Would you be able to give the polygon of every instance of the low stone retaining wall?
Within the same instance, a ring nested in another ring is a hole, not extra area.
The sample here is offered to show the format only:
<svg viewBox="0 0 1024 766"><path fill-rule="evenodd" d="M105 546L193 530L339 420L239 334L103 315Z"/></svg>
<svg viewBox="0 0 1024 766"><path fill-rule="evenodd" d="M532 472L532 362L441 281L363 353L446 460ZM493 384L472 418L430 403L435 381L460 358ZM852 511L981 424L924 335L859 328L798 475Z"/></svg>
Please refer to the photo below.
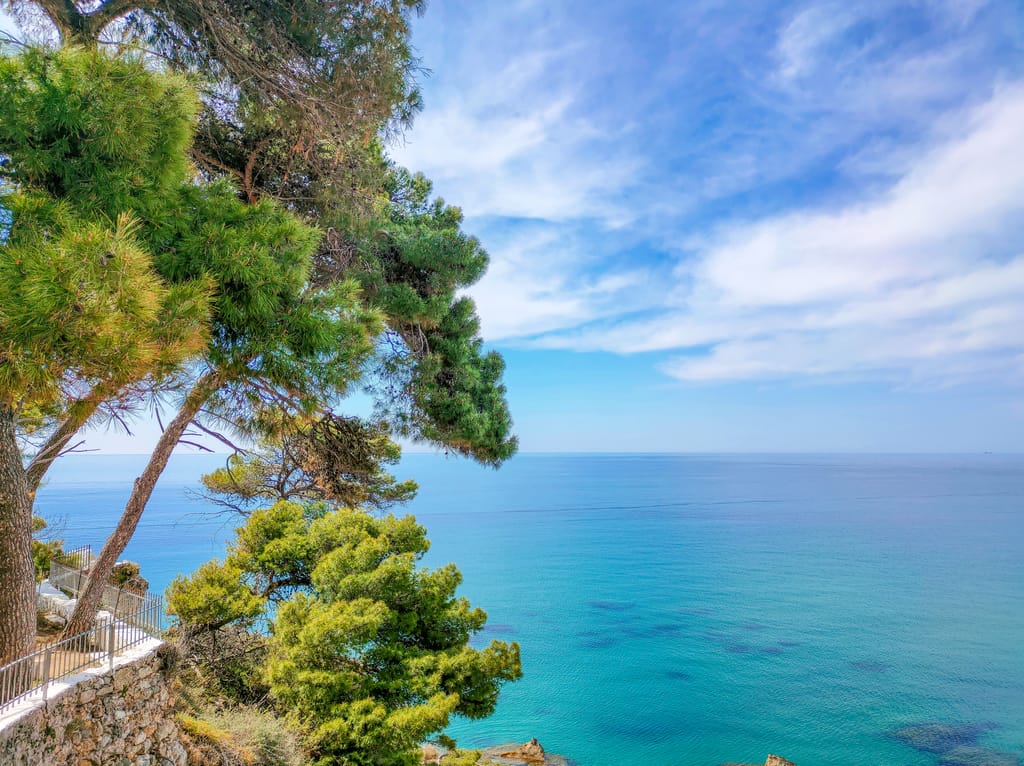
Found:
<svg viewBox="0 0 1024 766"><path fill-rule="evenodd" d="M171 708L173 703L159 641L153 639L116 658L113 672L108 668L89 670L49 687L47 702L26 703L0 716L0 765L9 766L185 766L187 758Z"/></svg>

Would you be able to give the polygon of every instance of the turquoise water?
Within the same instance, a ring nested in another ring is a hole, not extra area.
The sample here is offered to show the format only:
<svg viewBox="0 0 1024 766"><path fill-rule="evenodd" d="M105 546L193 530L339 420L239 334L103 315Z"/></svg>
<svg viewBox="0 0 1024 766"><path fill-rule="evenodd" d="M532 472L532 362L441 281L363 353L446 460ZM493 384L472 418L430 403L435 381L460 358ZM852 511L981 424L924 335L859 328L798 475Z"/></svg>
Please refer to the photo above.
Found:
<svg viewBox="0 0 1024 766"><path fill-rule="evenodd" d="M419 480L422 492L410 508L427 527L433 544L428 563L457 562L465 575L463 593L491 615L484 641L496 638L521 642L525 676L507 688L493 718L458 722L450 730L464 746L534 738L583 766L759 763L772 751L805 766L935 766L943 756L889 735L901 727L922 723L977 725L960 739L976 747L945 753L945 764L1003 765L1024 755L1024 457L993 456L519 456L497 472L432 455L408 455L399 475ZM129 551L156 588L219 552L234 521L205 515L209 508L187 494L199 474L223 458L180 457L164 479ZM75 456L67 459L38 498L47 517L67 516L65 536L70 544L100 540L118 513L140 462L134 458Z"/></svg>

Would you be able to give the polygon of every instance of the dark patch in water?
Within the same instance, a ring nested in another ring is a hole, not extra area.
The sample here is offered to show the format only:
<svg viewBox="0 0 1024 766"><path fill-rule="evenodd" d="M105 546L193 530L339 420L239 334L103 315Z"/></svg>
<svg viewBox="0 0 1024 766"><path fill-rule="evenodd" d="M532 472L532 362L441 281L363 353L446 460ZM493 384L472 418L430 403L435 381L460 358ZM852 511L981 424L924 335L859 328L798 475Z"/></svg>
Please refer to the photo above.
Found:
<svg viewBox="0 0 1024 766"><path fill-rule="evenodd" d="M601 729L606 730L614 736L643 743L657 743L669 741L678 736L680 724L675 718L671 719L648 714L650 715L632 717L627 720L609 721L602 722Z"/></svg>
<svg viewBox="0 0 1024 766"><path fill-rule="evenodd" d="M1020 766L1020 758L1014 754L976 746L958 746L944 754L939 761L940 766Z"/></svg>
<svg viewBox="0 0 1024 766"><path fill-rule="evenodd" d="M976 745L979 735L995 727L990 724L933 723L920 723L887 732L888 736L920 751L937 754L946 754L958 748Z"/></svg>
<svg viewBox="0 0 1024 766"><path fill-rule="evenodd" d="M783 640L778 642L778 646L786 648L797 647L801 645L801 642L793 640Z"/></svg>
<svg viewBox="0 0 1024 766"><path fill-rule="evenodd" d="M713 614L713 610L706 608L681 608L676 611L682 614L703 616L707 616Z"/></svg>
<svg viewBox="0 0 1024 766"><path fill-rule="evenodd" d="M882 673L890 670L892 666L887 663L869 660L858 660L849 662L850 667L863 672L874 673Z"/></svg>
<svg viewBox="0 0 1024 766"><path fill-rule="evenodd" d="M752 648L750 645L737 643L727 643L725 647L726 652L734 654L747 654L751 652Z"/></svg>
<svg viewBox="0 0 1024 766"><path fill-rule="evenodd" d="M760 654L773 655L779 655L783 654L784 650L780 647L776 646L766 646L759 649Z"/></svg>
<svg viewBox="0 0 1024 766"><path fill-rule="evenodd" d="M590 600L586 602L588 606L597 609L608 611L620 612L629 610L634 608L636 604L629 602L608 601L600 600Z"/></svg>
<svg viewBox="0 0 1024 766"><path fill-rule="evenodd" d="M719 631L707 631L702 633L702 637L710 641L718 643L724 643L728 642L729 638L726 634Z"/></svg>
<svg viewBox="0 0 1024 766"><path fill-rule="evenodd" d="M688 672L669 670L664 673L665 677L671 680L684 681L691 680L691 676Z"/></svg>
<svg viewBox="0 0 1024 766"><path fill-rule="evenodd" d="M487 623L484 627L482 632L503 635L515 634L515 628L510 624L495 623L495 624Z"/></svg>
<svg viewBox="0 0 1024 766"><path fill-rule="evenodd" d="M752 622L750 623L745 623L741 625L741 629L749 631L757 631L764 630L767 626L760 623Z"/></svg>
<svg viewBox="0 0 1024 766"><path fill-rule="evenodd" d="M660 623L654 625L650 630L657 635L671 635L683 631L683 626L673 623Z"/></svg>
<svg viewBox="0 0 1024 766"><path fill-rule="evenodd" d="M606 636L604 637L596 637L588 639L579 643L579 647L587 649L603 649L615 647L619 643L616 638Z"/></svg>

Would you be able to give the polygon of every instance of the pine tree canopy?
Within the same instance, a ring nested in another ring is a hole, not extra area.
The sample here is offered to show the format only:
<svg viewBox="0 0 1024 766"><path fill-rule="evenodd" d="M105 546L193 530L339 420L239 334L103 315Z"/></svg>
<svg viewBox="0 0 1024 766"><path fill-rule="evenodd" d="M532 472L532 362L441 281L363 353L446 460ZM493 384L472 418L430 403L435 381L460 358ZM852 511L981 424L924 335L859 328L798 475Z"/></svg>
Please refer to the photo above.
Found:
<svg viewBox="0 0 1024 766"><path fill-rule="evenodd" d="M280 501L253 514L239 531L224 563L210 562L189 578L178 578L169 589L169 605L185 629L193 632L239 622L246 625L273 603L265 676L276 703L310 730L318 764L346 763L370 766L412 766L419 763L418 743L447 726L451 716L482 717L492 714L501 684L521 677L519 646L495 640L482 650L469 647L469 639L484 627L486 614L455 594L462 577L453 564L430 570L418 565L429 546L424 530L411 516L375 518L363 511Z"/></svg>
<svg viewBox="0 0 1024 766"><path fill-rule="evenodd" d="M8 159L0 169L0 183L7 192L0 200L12 220L7 238L0 248L0 335L4 340L4 362L0 367L0 391L5 402L47 406L57 398L62 387L80 390L98 385L119 387L154 374L167 374L206 345L209 289L205 279L182 280L173 286L156 271L138 214L185 181L188 164L185 151L198 102L178 78L154 74L138 62L70 49L55 53L29 50L19 57L0 58L0 153ZM110 80L112 88L97 87Z"/></svg>

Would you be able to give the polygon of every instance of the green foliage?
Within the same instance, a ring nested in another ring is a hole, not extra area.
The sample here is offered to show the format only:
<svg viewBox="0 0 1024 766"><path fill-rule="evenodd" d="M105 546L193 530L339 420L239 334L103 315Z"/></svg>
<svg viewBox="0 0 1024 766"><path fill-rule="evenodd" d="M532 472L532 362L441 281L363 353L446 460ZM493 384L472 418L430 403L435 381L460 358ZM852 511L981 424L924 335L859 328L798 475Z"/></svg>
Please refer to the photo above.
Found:
<svg viewBox="0 0 1024 766"><path fill-rule="evenodd" d="M445 754L440 761L441 766L497 766L494 761L487 759L482 759L482 752L479 750L463 750L459 749Z"/></svg>
<svg viewBox="0 0 1024 766"><path fill-rule="evenodd" d="M107 582L116 587L144 596L148 591L149 583L140 573L140 567L136 562L124 561L116 564Z"/></svg>
<svg viewBox="0 0 1024 766"><path fill-rule="evenodd" d="M213 501L243 514L257 504L279 500L329 500L348 507L367 507L378 509L407 501L414 496L418 485L412 481L397 482L383 467L397 463L401 455L399 446L391 441L385 424L327 414L308 424L297 424L265 441L261 451L232 455L225 466L203 476L202 480Z"/></svg>
<svg viewBox="0 0 1024 766"><path fill-rule="evenodd" d="M46 521L41 516L33 516L32 521L33 538L32 543L32 552L36 581L40 581L46 578L49 574L50 563L52 559L63 555L63 541L56 539L48 539L44 531L48 526Z"/></svg>
<svg viewBox="0 0 1024 766"><path fill-rule="evenodd" d="M411 516L375 518L362 511L283 501L252 514L231 547L226 563L211 562L190 579L176 581L167 598L181 621L196 616L200 623L211 625L210 614L224 616L219 605L197 606L211 598L228 604L241 589L275 604L265 674L274 699L307 728L320 763L401 765L418 763L418 743L446 727L452 714L480 718L493 712L501 684L521 676L518 645L495 641L480 651L467 644L486 622L486 614L455 594L462 577L453 565L430 570L417 565L429 546L423 529ZM236 608L237 619L245 621L250 613ZM223 584L215 591L209 587L211 579Z"/></svg>
<svg viewBox="0 0 1024 766"><path fill-rule="evenodd" d="M45 406L59 397L59 384L69 376L93 383L109 379L128 380L146 375L160 354L154 335L170 293L151 266L150 259L135 237L136 225L123 215L112 228L76 217L67 206L36 195L14 193L1 202L13 212L14 223L0 263L0 337L4 338L3 363L0 367L0 401L10 406L19 401Z"/></svg>
<svg viewBox="0 0 1024 766"><path fill-rule="evenodd" d="M280 416L279 409L308 414L319 409L324 402L343 393L350 382L360 375L363 362L372 351L372 339L381 326L377 313L362 306L355 282L342 282L312 291L307 284L312 254L321 234L270 200L248 205L239 199L233 186L223 181L206 185L185 187L152 219L147 234L158 254L156 265L161 274L173 283L205 280L213 285L214 297L211 309L211 340L206 352L206 364L217 372L223 383L208 406L240 428L267 426Z"/></svg>
<svg viewBox="0 0 1024 766"><path fill-rule="evenodd" d="M140 568L138 564L133 562L121 562L115 566L110 579L110 583L117 586L123 585L140 575Z"/></svg>
<svg viewBox="0 0 1024 766"><path fill-rule="evenodd" d="M242 584L242 570L230 562L222 564L216 559L203 565L190 577L179 575L169 586L167 594L168 614L178 617L181 623L198 630L210 630L230 623L251 620L261 614L265 606L265 599L253 593Z"/></svg>
<svg viewBox="0 0 1024 766"><path fill-rule="evenodd" d="M47 52L30 49L18 56L0 59L0 154L8 159L0 168L0 205L10 214L10 230L0 249L0 358L0 404L53 411L67 383L116 389L152 374L165 374L205 345L207 308L205 280L193 280L169 287L154 269L151 251L140 227L140 217L187 181L186 150L196 106L195 98L179 79L149 71L140 63L78 50Z"/></svg>
<svg viewBox="0 0 1024 766"><path fill-rule="evenodd" d="M215 744L221 744L230 741L230 734L217 726L207 721L190 716L186 714L179 714L176 717L183 730L192 737L203 739Z"/></svg>
<svg viewBox="0 0 1024 766"><path fill-rule="evenodd" d="M22 55L0 59L0 153L8 156L9 162L0 167L0 181L47 193L50 197L69 201L79 211L113 220L123 212L159 206L162 196L179 186L188 173L187 153L199 104L194 91L179 77L151 72L141 61L72 49L57 50L27 49Z"/></svg>
<svg viewBox="0 0 1024 766"><path fill-rule="evenodd" d="M391 200L387 217L366 241L359 258L343 272L358 278L371 303L381 308L398 343L383 343L380 348L382 385L377 386L379 412L403 435L436 443L488 464L498 465L514 453L517 446L501 380L505 363L496 352L485 353L473 302L457 293L480 278L489 260L479 241L461 231L462 211L430 196L431 184L423 175L392 167L385 187ZM331 262L321 263L321 272L330 272Z"/></svg>
<svg viewBox="0 0 1024 766"><path fill-rule="evenodd" d="M173 641L180 658L180 676L189 696L196 694L211 705L220 706L226 703L244 705L261 705L268 699L269 690L261 675L266 659L266 637L256 630L239 622L212 630L181 623L167 635Z"/></svg>

